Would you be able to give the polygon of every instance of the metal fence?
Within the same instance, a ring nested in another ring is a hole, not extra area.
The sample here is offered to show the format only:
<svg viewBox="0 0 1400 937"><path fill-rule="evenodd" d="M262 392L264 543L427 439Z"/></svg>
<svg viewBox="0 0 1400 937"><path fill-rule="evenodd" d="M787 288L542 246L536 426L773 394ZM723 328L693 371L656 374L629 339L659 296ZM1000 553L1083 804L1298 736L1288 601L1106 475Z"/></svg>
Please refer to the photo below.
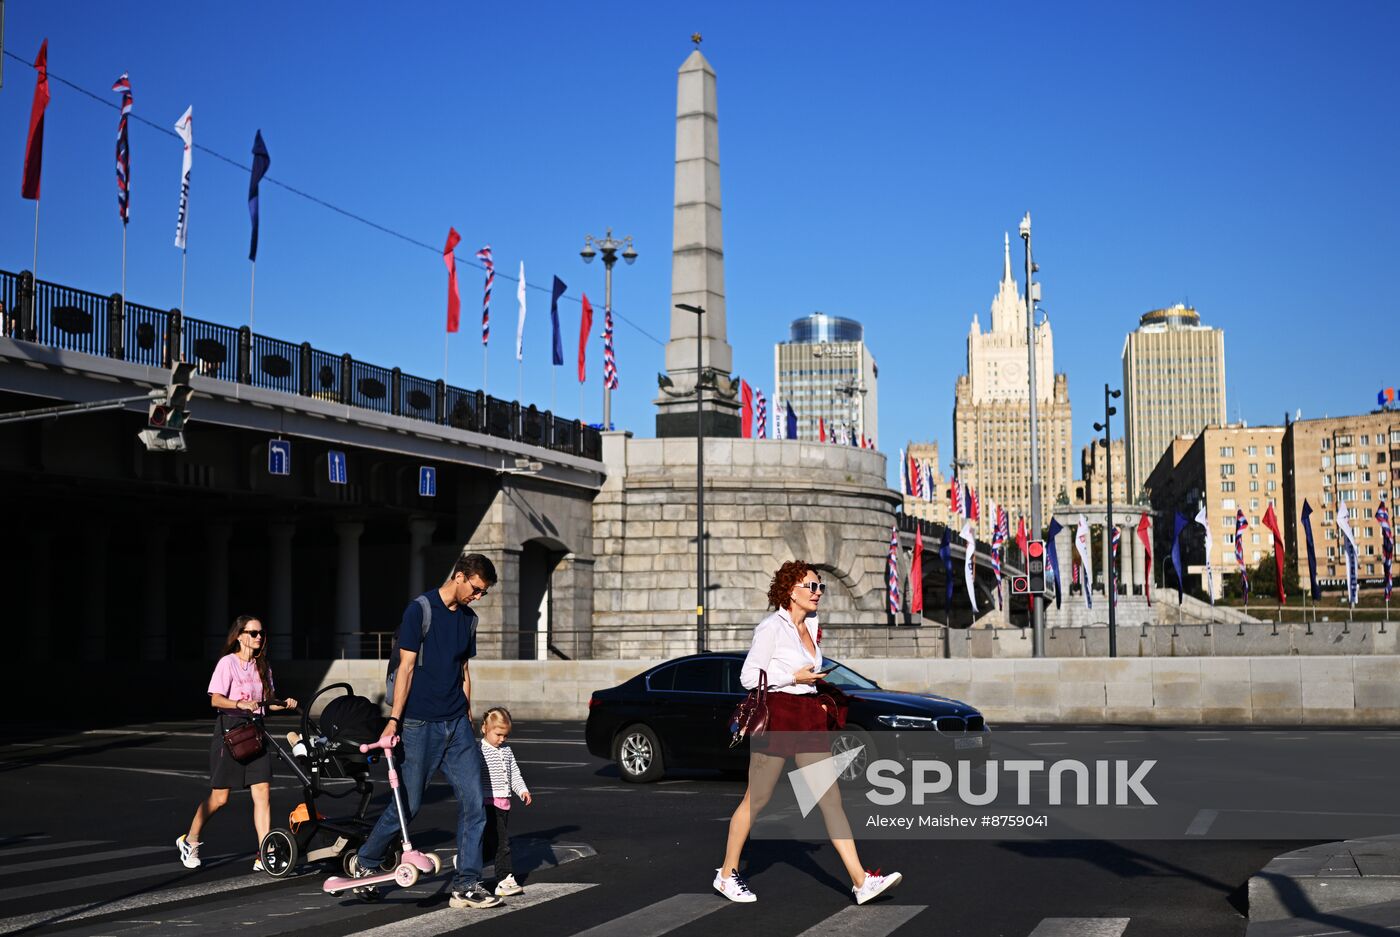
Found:
<svg viewBox="0 0 1400 937"><path fill-rule="evenodd" d="M177 360L196 362L202 376L465 429L600 461L602 457L600 430L515 401L506 401L371 363L252 332L248 326L234 327L183 316L181 309L162 310L127 302L119 293L106 296L33 278L32 274L0 271L0 332L15 339L157 367L167 367Z"/></svg>

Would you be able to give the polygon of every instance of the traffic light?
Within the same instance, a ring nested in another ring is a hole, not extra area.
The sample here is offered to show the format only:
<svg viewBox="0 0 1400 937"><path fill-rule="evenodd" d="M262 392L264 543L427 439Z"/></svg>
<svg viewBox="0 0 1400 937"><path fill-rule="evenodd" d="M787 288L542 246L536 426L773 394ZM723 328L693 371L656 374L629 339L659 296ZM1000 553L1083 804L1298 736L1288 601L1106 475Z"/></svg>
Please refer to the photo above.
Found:
<svg viewBox="0 0 1400 937"><path fill-rule="evenodd" d="M161 392L154 393L149 407L147 428L139 433L139 437L149 451L185 451L186 447L183 435L183 430L189 418L188 403L193 393L189 382L194 370L194 363L180 362L173 367L167 387Z"/></svg>
<svg viewBox="0 0 1400 937"><path fill-rule="evenodd" d="M1028 591L1033 594L1039 595L1044 593L1046 588L1045 563L1045 545L1043 540L1032 540L1027 543L1027 567Z"/></svg>

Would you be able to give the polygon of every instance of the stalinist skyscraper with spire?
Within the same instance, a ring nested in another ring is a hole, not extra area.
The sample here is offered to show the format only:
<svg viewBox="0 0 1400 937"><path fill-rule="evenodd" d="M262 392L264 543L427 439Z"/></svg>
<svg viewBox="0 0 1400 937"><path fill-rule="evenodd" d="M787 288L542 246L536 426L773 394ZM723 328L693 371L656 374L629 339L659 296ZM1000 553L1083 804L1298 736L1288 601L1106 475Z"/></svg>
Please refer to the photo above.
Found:
<svg viewBox="0 0 1400 937"><path fill-rule="evenodd" d="M975 313L967 339L967 373L957 379L954 412L954 445L959 477L974 486L984 507L992 500L1007 510L1014 535L1017 515L1030 515L1030 453L1027 327L1024 296L1013 276L1008 235L1005 239L1002 277L991 307L991 328L984 332ZM1054 373L1053 335L1048 321L1036 326L1036 391L1038 405L1039 465L1044 515L1072 485L1071 434L1071 409L1066 375ZM980 526L983 535L990 535L991 521L984 509Z"/></svg>

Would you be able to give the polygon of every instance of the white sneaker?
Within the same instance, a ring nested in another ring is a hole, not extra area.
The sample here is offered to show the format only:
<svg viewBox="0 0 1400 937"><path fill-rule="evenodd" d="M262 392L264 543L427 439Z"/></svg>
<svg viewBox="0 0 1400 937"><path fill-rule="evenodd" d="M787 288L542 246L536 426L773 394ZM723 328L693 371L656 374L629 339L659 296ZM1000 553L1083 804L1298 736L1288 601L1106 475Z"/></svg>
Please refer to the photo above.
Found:
<svg viewBox="0 0 1400 937"><path fill-rule="evenodd" d="M862 905L898 885L902 880L902 875L896 872L885 875L867 872L864 882L858 887L853 886L852 890L857 904Z"/></svg>
<svg viewBox="0 0 1400 937"><path fill-rule="evenodd" d="M175 842L179 852L181 862L187 869L194 869L200 867L199 848L201 844L188 842L186 834L182 834Z"/></svg>
<svg viewBox="0 0 1400 937"><path fill-rule="evenodd" d="M264 872L264 867L261 861L261 857L255 859L252 868L252 872Z"/></svg>
<svg viewBox="0 0 1400 937"><path fill-rule="evenodd" d="M729 900L740 903L751 903L757 900L756 896L749 888L746 882L739 874L737 870L728 876L723 875L721 869L716 869L716 876L713 882L714 889Z"/></svg>
<svg viewBox="0 0 1400 937"><path fill-rule="evenodd" d="M495 895L501 897L510 897L522 894L524 890L517 882L513 874L507 876L499 881L494 890Z"/></svg>

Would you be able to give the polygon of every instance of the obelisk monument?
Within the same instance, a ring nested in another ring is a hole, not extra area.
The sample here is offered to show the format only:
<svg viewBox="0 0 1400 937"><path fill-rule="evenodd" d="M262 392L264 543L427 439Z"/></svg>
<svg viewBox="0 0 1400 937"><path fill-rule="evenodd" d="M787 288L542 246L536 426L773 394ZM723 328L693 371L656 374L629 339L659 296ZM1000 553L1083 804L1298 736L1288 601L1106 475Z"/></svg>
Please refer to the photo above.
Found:
<svg viewBox="0 0 1400 937"><path fill-rule="evenodd" d="M696 381L703 366L703 432L705 436L736 437L740 435L738 394L731 378L732 352L726 338L726 325L715 73L697 45L678 72L670 339L665 352L666 373L660 377L660 392L657 399L656 436L663 437L696 435ZM675 307L678 303L704 309L703 315Z"/></svg>

